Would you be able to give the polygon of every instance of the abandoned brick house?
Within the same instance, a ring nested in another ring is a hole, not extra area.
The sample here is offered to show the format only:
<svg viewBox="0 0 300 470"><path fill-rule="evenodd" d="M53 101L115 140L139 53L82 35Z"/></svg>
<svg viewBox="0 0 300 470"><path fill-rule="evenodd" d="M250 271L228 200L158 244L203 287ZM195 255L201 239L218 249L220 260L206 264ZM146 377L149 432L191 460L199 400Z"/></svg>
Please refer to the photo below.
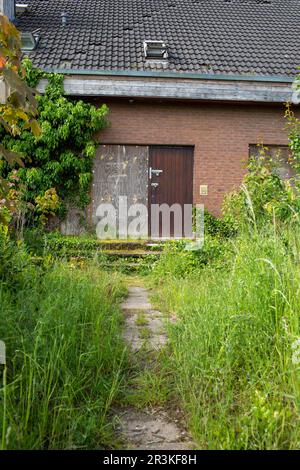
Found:
<svg viewBox="0 0 300 470"><path fill-rule="evenodd" d="M14 0L0 0L2 7L23 33L24 49L38 68L64 73L66 93L98 103L107 103L110 109L110 126L101 133L101 141L95 162L93 194L93 212L100 202L108 198L114 200L119 195L128 195L129 202L158 203L203 203L208 210L219 215L223 195L241 182L249 154L255 151L257 143L265 143L273 152L280 146L286 155L287 137L284 118L284 102L298 103L297 92L293 91L292 84L300 62L300 0L28 0L14 9Z"/></svg>

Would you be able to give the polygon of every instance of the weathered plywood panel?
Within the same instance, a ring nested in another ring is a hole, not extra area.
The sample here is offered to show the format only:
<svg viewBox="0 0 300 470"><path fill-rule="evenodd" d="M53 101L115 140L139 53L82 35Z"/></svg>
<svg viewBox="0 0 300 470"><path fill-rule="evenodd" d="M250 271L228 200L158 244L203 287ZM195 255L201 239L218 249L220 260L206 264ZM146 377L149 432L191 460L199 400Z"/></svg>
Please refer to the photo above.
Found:
<svg viewBox="0 0 300 470"><path fill-rule="evenodd" d="M93 184L92 193L92 219L95 224L97 221L96 213L98 206L102 203L111 203L118 211L119 205L119 197L127 196L127 201L128 207L133 204L144 204L147 208L148 200L148 157L149 151L147 146L121 145L100 145L97 151L94 166Z"/></svg>

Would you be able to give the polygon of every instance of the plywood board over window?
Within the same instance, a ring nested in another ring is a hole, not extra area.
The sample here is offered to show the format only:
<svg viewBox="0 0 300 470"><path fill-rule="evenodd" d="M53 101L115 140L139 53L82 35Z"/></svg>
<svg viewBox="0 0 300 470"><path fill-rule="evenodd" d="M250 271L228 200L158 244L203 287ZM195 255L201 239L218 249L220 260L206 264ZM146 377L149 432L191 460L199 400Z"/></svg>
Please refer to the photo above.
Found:
<svg viewBox="0 0 300 470"><path fill-rule="evenodd" d="M149 151L147 146L125 145L102 145L98 148L95 160L93 174L92 207L92 213L93 223L97 222L96 212L100 204L111 203L118 212L120 196L127 198L128 209L132 204L144 204L147 208L148 200L148 155Z"/></svg>
<svg viewBox="0 0 300 470"><path fill-rule="evenodd" d="M280 145L264 145L264 152L272 158L277 164L277 170L280 177L284 180L290 179L295 176L295 171L292 166L290 162L292 155L290 148L288 146ZM256 144L249 144L249 157L258 157L260 153L261 147Z"/></svg>

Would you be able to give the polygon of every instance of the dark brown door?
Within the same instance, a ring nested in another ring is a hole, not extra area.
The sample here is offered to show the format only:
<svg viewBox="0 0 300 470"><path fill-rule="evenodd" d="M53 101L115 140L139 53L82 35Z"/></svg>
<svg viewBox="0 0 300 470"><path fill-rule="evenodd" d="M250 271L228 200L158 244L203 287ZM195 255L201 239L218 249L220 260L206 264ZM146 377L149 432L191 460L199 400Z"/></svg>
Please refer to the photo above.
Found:
<svg viewBox="0 0 300 470"><path fill-rule="evenodd" d="M176 236L189 237L192 233L185 233L184 228L184 213L185 205L192 205L193 199L193 147L152 146L149 149L149 233L150 237L156 236L163 237L168 236L168 227L162 213L159 214L159 222L157 222L157 205L167 204L170 207L176 204L176 210L181 208L182 214L182 234L178 233L178 224L174 225L174 211L170 213L170 237Z"/></svg>

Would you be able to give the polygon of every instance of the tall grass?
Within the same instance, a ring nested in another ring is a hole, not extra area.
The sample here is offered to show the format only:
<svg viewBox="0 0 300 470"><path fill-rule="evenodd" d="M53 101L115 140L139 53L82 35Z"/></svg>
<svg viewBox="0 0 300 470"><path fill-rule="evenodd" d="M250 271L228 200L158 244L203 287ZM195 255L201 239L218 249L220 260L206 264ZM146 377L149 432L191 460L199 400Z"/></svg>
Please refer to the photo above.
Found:
<svg viewBox="0 0 300 470"><path fill-rule="evenodd" d="M120 334L121 322L117 301L124 291L118 275L107 275L92 267L80 269L61 264L44 272L40 269L32 266L22 271L22 278L13 290L2 282L0 286L0 338L6 342L7 352L7 366L4 374L0 369L2 385L0 389L0 419L2 431L1 444L2 449L43 449L102 448L112 444L108 419L110 408L118 393L122 378L124 350Z"/></svg>
<svg viewBox="0 0 300 470"><path fill-rule="evenodd" d="M278 235L274 229L266 228L253 235L242 235L232 242L232 249L224 266L209 265L184 278L166 277L159 287L159 303L170 312L177 312L178 322L169 324L170 351L164 365L168 373L172 372L175 389L185 410L191 431L200 448L219 449L285 449L300 448L300 349L297 340L300 336L299 321L300 315L300 231L299 227Z"/></svg>

